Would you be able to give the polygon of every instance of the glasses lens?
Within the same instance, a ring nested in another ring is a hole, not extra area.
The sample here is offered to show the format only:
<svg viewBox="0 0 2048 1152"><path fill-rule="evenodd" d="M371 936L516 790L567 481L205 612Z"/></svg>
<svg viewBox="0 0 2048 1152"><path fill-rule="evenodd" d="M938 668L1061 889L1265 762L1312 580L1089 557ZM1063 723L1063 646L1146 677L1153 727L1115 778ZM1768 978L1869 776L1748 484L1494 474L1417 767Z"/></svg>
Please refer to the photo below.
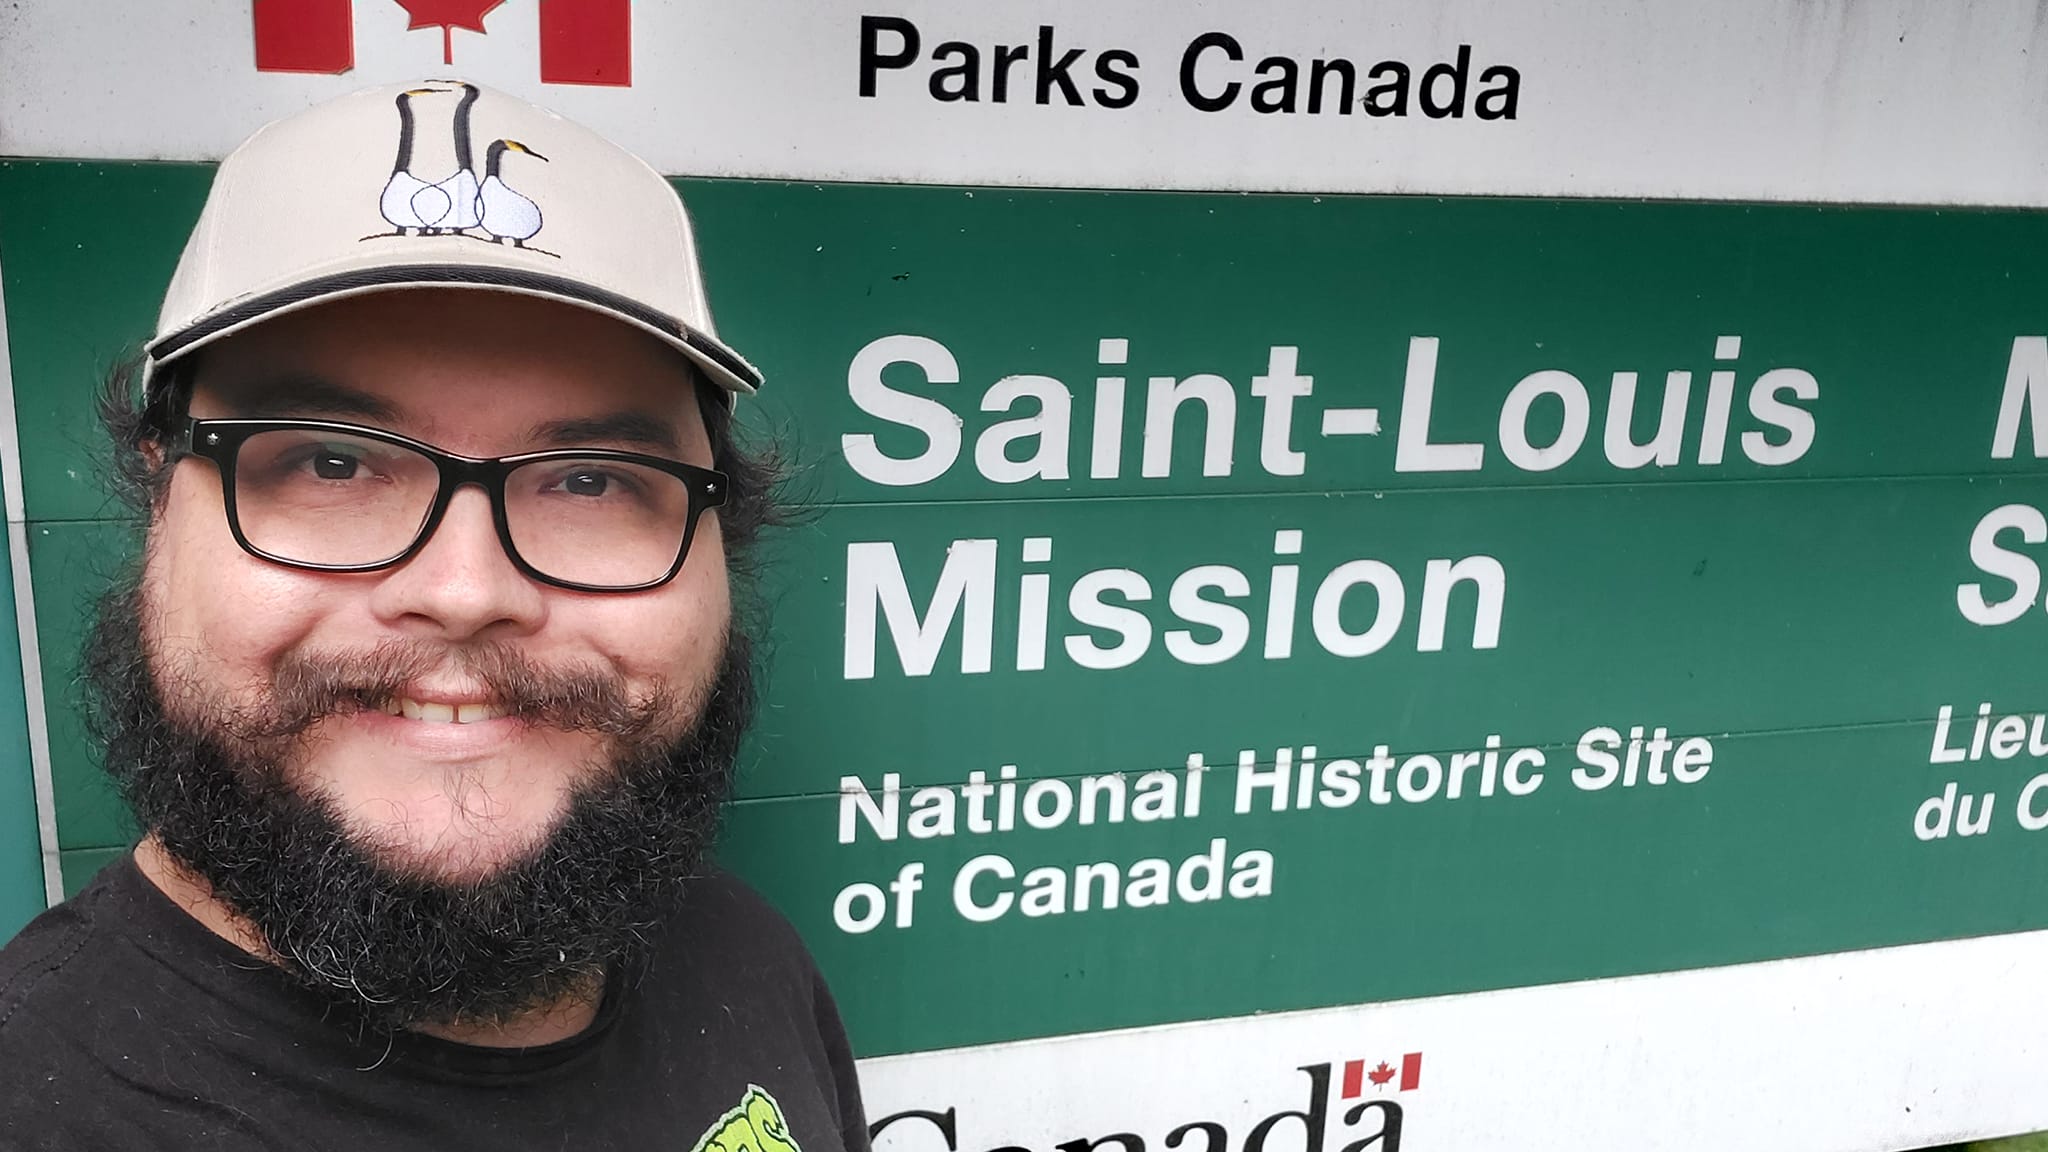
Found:
<svg viewBox="0 0 2048 1152"><path fill-rule="evenodd" d="M625 588L664 579L683 553L692 525L690 484L681 477L655 468L618 460L565 458L537 461L517 467L507 478L505 496L507 523L516 551L532 568L554 579L596 587Z"/></svg>
<svg viewBox="0 0 2048 1152"><path fill-rule="evenodd" d="M235 464L236 515L243 534L254 547L279 558L306 564L345 566L381 563L400 555L411 545L434 501L439 475L434 463L410 449L376 440L323 430L294 429L258 432L242 443Z"/></svg>

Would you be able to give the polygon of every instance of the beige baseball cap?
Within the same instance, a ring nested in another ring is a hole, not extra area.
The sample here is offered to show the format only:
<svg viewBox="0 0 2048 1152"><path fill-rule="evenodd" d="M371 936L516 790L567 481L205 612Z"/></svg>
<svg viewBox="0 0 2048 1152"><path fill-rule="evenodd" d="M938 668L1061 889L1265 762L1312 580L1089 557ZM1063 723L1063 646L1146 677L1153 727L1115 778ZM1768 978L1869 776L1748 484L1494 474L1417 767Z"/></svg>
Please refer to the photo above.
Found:
<svg viewBox="0 0 2048 1152"><path fill-rule="evenodd" d="M168 289L145 368L148 374L221 338L279 315L339 298L404 288L467 288L536 296L604 313L677 347L729 391L752 392L761 382L758 371L717 337L704 290L691 223L675 190L644 161L578 124L506 93L458 80L433 80L368 89L327 102L261 128L223 161Z"/></svg>

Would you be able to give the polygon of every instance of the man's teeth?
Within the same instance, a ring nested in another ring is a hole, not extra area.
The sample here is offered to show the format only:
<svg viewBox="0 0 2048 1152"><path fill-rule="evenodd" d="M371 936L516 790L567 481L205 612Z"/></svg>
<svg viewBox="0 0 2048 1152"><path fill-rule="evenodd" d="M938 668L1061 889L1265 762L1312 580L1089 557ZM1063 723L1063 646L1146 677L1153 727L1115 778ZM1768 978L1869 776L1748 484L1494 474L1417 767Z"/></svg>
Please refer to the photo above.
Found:
<svg viewBox="0 0 2048 1152"><path fill-rule="evenodd" d="M406 718L434 723L474 723L504 716L504 710L496 705L485 703L453 704L417 701L409 698L399 697L386 702L384 711L392 715L401 715Z"/></svg>

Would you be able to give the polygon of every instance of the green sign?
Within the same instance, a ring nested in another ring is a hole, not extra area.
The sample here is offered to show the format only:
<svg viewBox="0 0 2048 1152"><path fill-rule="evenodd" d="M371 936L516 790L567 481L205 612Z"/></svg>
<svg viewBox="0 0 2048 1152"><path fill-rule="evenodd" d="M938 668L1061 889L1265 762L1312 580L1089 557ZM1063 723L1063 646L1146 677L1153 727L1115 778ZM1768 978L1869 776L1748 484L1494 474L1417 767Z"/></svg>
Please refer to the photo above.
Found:
<svg viewBox="0 0 2048 1152"><path fill-rule="evenodd" d="M884 1052L1679 969L2044 926L2040 698L2042 482L2033 423L2048 375L2048 282L2022 258L2048 222L2032 215L1729 206L685 185L703 227L724 333L763 357L824 514L786 542L774 606L773 705L732 854L794 914L839 980L863 1045Z"/></svg>

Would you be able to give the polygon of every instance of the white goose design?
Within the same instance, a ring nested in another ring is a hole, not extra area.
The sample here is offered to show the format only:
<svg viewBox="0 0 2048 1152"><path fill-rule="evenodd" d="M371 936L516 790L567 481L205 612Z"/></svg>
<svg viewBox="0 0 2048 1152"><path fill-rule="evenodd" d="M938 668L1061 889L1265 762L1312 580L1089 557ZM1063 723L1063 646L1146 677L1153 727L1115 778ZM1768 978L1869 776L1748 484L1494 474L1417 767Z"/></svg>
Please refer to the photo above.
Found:
<svg viewBox="0 0 2048 1152"><path fill-rule="evenodd" d="M456 108L453 123L454 152L457 169L452 175L433 185L449 199L450 206L440 223L441 227L457 231L478 227L481 217L479 198L479 182L475 171L471 143L471 109L481 95L477 86L463 81L445 81L459 85L464 93Z"/></svg>
<svg viewBox="0 0 2048 1152"><path fill-rule="evenodd" d="M420 235L438 227L449 214L452 203L446 192L410 172L414 133L414 120L411 104L413 97L437 94L443 90L422 88L404 91L395 99L401 127L397 152L392 173L380 197L380 209L385 219L403 236L407 228L417 229Z"/></svg>
<svg viewBox="0 0 2048 1152"><path fill-rule="evenodd" d="M486 174L479 190L481 213L480 227L496 244L510 240L515 247L525 247L525 241L540 232L543 220L539 206L532 200L515 191L505 183L500 172L505 151L517 151L546 162L546 158L516 140L499 139L487 148Z"/></svg>

